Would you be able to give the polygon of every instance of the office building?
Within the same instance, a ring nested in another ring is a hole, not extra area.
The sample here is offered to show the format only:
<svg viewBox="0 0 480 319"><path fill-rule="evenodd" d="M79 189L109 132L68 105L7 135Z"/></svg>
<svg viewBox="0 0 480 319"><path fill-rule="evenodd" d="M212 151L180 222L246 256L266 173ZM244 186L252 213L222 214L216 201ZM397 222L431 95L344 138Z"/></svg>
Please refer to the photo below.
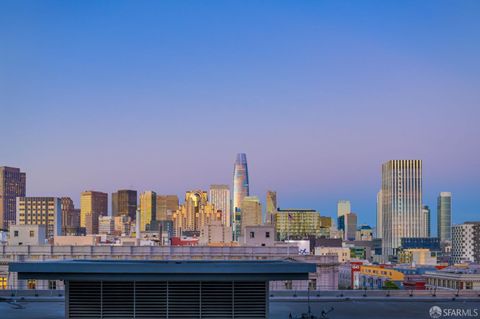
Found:
<svg viewBox="0 0 480 319"><path fill-rule="evenodd" d="M241 205L244 197L249 196L249 181L247 161L246 154L242 153L237 154L236 160L234 164L233 181L233 203L232 210L233 218L232 223L234 230L234 236L237 240L240 234L241 212Z"/></svg>
<svg viewBox="0 0 480 319"><path fill-rule="evenodd" d="M307 209L278 209L274 217L275 235L277 240L283 241L292 239L296 239L300 240L304 239L308 239L312 237L323 237L324 232L328 232L331 224L331 219L325 219L320 216L320 213L315 210Z"/></svg>
<svg viewBox="0 0 480 319"><path fill-rule="evenodd" d="M273 224L274 216L277 210L277 193L274 191L272 191L268 190L266 196L266 214L265 223L268 224Z"/></svg>
<svg viewBox="0 0 480 319"><path fill-rule="evenodd" d="M245 232L245 227L250 226L257 226L262 224L262 206L258 197L254 196L245 196L241 204L241 236L244 236Z"/></svg>
<svg viewBox="0 0 480 319"><path fill-rule="evenodd" d="M337 217L340 217L347 214L351 213L351 205L350 201L346 200L339 200L337 203Z"/></svg>
<svg viewBox="0 0 480 319"><path fill-rule="evenodd" d="M136 220L137 200L137 190L118 190L117 192L112 194L112 216L126 215L130 217L132 220Z"/></svg>
<svg viewBox="0 0 480 319"><path fill-rule="evenodd" d="M118 235L129 236L133 230L133 227L132 220L129 216L125 215L120 215L114 217L112 216L114 220L115 233Z"/></svg>
<svg viewBox="0 0 480 319"><path fill-rule="evenodd" d="M232 227L224 225L221 219L215 220L209 222L209 223L202 227L200 234L199 241L199 245L221 245L232 242L233 235L232 232Z"/></svg>
<svg viewBox="0 0 480 319"><path fill-rule="evenodd" d="M26 196L26 174L20 171L20 169L11 167L0 167L0 230L3 229L7 230L9 226L15 224L16 220L16 198Z"/></svg>
<svg viewBox="0 0 480 319"><path fill-rule="evenodd" d="M426 237L426 232L425 219L423 213L422 190L422 160L390 160L382 165L382 188L381 192L382 200L382 246L383 256L386 260L391 256L396 256L398 251L401 247L401 238Z"/></svg>
<svg viewBox="0 0 480 319"><path fill-rule="evenodd" d="M338 230L341 230L343 233L343 239L346 240L355 240L357 229L357 215L354 213L344 213L338 217Z"/></svg>
<svg viewBox="0 0 480 319"><path fill-rule="evenodd" d="M100 217L109 217L107 216L99 215L99 213L95 212L87 212L85 216L85 225L86 235L92 235L99 234L99 221Z"/></svg>
<svg viewBox="0 0 480 319"><path fill-rule="evenodd" d="M110 216L99 216L98 223L98 234L111 235L115 233L115 229L114 218Z"/></svg>
<svg viewBox="0 0 480 319"><path fill-rule="evenodd" d="M198 190L194 190L192 191L187 191L185 197L185 201L173 215L174 229L175 236L180 237L184 231L192 231L199 232L207 224L211 221L220 219L221 212L217 213L213 205L208 202L208 196L206 191Z"/></svg>
<svg viewBox="0 0 480 319"><path fill-rule="evenodd" d="M358 241L369 241L373 240L373 232L372 228L368 225L364 225L360 226L356 233L355 240Z"/></svg>
<svg viewBox="0 0 480 319"><path fill-rule="evenodd" d="M81 193L80 204L81 209L80 214L80 227L86 227L86 217L89 213L94 215L93 217L97 216L97 222L99 216L108 216L108 194L106 193L95 191L85 191Z"/></svg>
<svg viewBox="0 0 480 319"><path fill-rule="evenodd" d="M437 233L439 238L441 242L448 241L452 239L451 229L452 225L451 206L452 196L450 192L441 192L438 197L437 202Z"/></svg>
<svg viewBox="0 0 480 319"><path fill-rule="evenodd" d="M222 213L222 221L223 225L230 226L231 224L231 211L230 209L231 205L230 194L230 190L228 185L211 185L209 191L209 200L211 204L213 204L216 210L220 210Z"/></svg>
<svg viewBox="0 0 480 319"><path fill-rule="evenodd" d="M424 220L425 229L424 231L426 235L426 237L430 237L431 235L431 212L429 206L425 205L424 204L422 211L423 216Z"/></svg>
<svg viewBox="0 0 480 319"><path fill-rule="evenodd" d="M177 195L157 195L157 199L156 218L157 221L163 221L172 220L173 213L177 211L179 208L179 199Z"/></svg>
<svg viewBox="0 0 480 319"><path fill-rule="evenodd" d="M433 252L437 252L441 251L441 248L439 239L434 237L426 237L424 238L419 237L415 238L402 238L401 241L401 245L403 249L428 249Z"/></svg>
<svg viewBox="0 0 480 319"><path fill-rule="evenodd" d="M62 222L61 199L54 197L17 197L17 218L16 225L44 225L46 228L47 237L51 238L62 235Z"/></svg>
<svg viewBox="0 0 480 319"><path fill-rule="evenodd" d="M377 194L377 202L376 209L377 207L376 216L376 230L375 232L376 238L381 239L382 237L382 228L383 230L382 216L383 212L382 207L382 191L380 190Z"/></svg>
<svg viewBox="0 0 480 319"><path fill-rule="evenodd" d="M61 200L62 221L62 233L65 234L64 230L65 230L72 227L80 227L79 216L80 215L76 216L76 212L73 201L70 197L62 197Z"/></svg>
<svg viewBox="0 0 480 319"><path fill-rule="evenodd" d="M466 223L452 226L452 242L451 259L451 263L455 264L465 262L471 262L480 263L480 222L464 222Z"/></svg>
<svg viewBox="0 0 480 319"><path fill-rule="evenodd" d="M147 191L140 194L140 221L136 221L137 223L140 222L140 231L146 231L152 229L153 224L156 220L157 212L156 214L157 204L157 194L152 191Z"/></svg>

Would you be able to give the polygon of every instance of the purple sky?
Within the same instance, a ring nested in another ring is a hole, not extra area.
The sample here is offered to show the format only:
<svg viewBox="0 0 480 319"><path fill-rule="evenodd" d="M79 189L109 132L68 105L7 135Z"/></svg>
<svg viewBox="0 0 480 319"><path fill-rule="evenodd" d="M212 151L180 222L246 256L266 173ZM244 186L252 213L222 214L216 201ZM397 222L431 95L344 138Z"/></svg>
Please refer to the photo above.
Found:
<svg viewBox="0 0 480 319"><path fill-rule="evenodd" d="M422 159L424 163L424 201L436 211L436 196L441 191L453 191L453 221L479 220L480 169L480 61L480 1L281 1L183 2L91 1L72 2L56 1L33 2L2 1L0 5L0 130L0 164L20 167L28 173L27 195L66 195L78 202L80 191L90 189L112 192L122 187L178 194L182 199L185 189L207 188L212 183L231 183L233 164L237 152L247 152L252 193L264 198L267 189L277 190L280 207L317 208L322 214L334 216L338 199L350 199L360 221L374 225L376 192L380 189L380 163L390 159Z"/></svg>

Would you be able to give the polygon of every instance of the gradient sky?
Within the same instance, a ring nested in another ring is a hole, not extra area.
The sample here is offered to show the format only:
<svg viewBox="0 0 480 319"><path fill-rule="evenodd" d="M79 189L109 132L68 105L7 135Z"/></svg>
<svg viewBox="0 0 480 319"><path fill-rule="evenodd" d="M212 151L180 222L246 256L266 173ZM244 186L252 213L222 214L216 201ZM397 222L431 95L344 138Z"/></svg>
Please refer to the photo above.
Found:
<svg viewBox="0 0 480 319"><path fill-rule="evenodd" d="M424 201L436 211L436 196L441 191L453 191L453 221L479 220L480 170L480 1L245 1L10 1L0 0L0 165L21 167L27 174L27 192L29 196L71 196L77 204L81 190L92 189L111 192L122 187L183 195L186 189L207 188L210 183L231 183L233 164L237 152L247 152L250 174L251 192L264 198L267 189L277 190L280 207L317 208L322 214L334 216L338 199L350 199L361 223L375 224L376 193L380 186L380 163L390 159L422 159L424 163Z"/></svg>

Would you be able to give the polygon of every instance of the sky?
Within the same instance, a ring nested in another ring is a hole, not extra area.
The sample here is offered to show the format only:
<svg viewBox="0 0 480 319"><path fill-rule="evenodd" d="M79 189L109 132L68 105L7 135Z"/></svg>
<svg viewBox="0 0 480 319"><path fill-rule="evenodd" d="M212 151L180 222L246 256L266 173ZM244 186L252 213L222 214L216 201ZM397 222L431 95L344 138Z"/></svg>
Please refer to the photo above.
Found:
<svg viewBox="0 0 480 319"><path fill-rule="evenodd" d="M438 192L453 192L453 223L479 219L480 169L480 1L407 1L248 1L32 1L0 0L0 165L19 167L27 173L27 196L71 196L78 206L79 192L88 189L110 192L125 188L183 196L188 189L207 189L210 184L231 183L236 153L247 152L252 193L264 200L267 189L277 190L280 208L316 208L322 215L335 216L338 199L350 199L360 222L375 226L376 194L380 187L382 162L392 159L423 159L424 203L431 206L434 221Z"/></svg>

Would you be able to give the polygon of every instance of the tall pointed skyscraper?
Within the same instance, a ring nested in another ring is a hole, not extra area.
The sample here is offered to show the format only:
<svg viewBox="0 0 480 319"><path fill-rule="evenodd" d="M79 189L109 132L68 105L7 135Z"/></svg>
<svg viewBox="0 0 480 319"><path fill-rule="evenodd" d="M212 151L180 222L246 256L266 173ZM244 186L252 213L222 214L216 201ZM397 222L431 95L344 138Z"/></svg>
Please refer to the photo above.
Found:
<svg viewBox="0 0 480 319"><path fill-rule="evenodd" d="M233 204L232 209L234 216L233 225L234 223L234 233L235 239L238 239L238 235L240 234L241 214L241 205L244 198L249 195L249 185L248 170L246 154L244 153L238 153L236 159L234 166L233 181Z"/></svg>

